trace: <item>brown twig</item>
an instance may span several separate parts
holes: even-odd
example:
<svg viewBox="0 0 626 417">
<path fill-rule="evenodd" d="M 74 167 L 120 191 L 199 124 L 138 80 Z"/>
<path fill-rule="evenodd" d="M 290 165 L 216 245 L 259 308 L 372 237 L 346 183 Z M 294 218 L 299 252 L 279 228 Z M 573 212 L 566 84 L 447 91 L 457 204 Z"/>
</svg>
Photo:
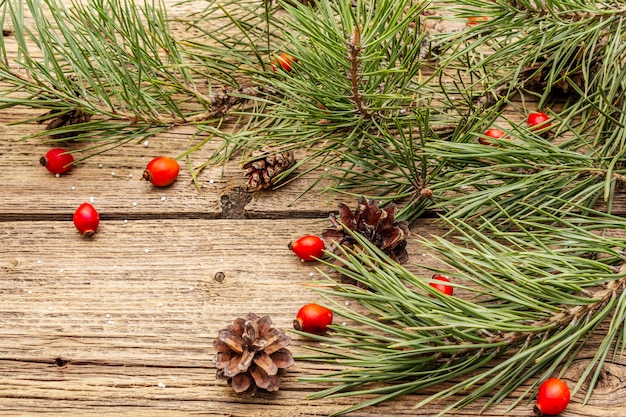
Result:
<svg viewBox="0 0 626 417">
<path fill-rule="evenodd" d="M 360 69 L 361 62 L 360 59 L 360 55 L 363 48 L 360 44 L 360 36 L 359 29 L 355 28 L 351 39 L 348 44 L 350 67 L 349 75 L 352 88 L 352 98 L 359 112 L 364 119 L 372 119 L 372 113 L 368 111 L 363 102 L 363 98 L 360 91 L 360 84 L 362 79 L 362 75 Z"/>
<path fill-rule="evenodd" d="M 242 87 L 237 89 L 228 90 L 224 88 L 217 90 L 211 98 L 202 95 L 196 94 L 199 100 L 210 103 L 210 110 L 186 116 L 171 117 L 163 116 L 158 114 L 142 115 L 132 112 L 122 112 L 117 109 L 103 108 L 99 110 L 94 104 L 91 113 L 109 115 L 110 119 L 130 121 L 134 123 L 141 122 L 145 122 L 160 125 L 169 125 L 174 126 L 198 123 L 222 117 L 228 113 L 234 106 L 244 103 L 249 99 L 244 96 L 256 97 L 268 93 L 261 88 Z M 26 75 L 14 70 L 10 69 L 6 63 L 0 63 L 11 77 L 32 85 L 40 85 L 40 83 Z M 58 112 L 50 112 L 52 119 L 52 115 L 62 118 L 66 115 L 59 115 Z M 53 121 L 53 125 L 47 129 L 53 129 L 57 122 L 61 126 L 68 124 Z M 68 113 L 75 111 L 71 110 Z"/>
</svg>

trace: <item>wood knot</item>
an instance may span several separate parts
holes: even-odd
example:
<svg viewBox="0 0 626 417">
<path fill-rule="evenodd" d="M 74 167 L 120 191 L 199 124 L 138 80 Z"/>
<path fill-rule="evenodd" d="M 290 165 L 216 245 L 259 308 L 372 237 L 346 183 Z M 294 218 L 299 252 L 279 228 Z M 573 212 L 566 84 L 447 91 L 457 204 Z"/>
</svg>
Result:
<svg viewBox="0 0 626 417">
<path fill-rule="evenodd" d="M 596 405 L 618 405 L 626 407 L 626 365 L 611 363 L 604 363 L 599 373 L 594 387 L 590 387 L 591 378 L 587 378 L 581 386 L 581 391 L 587 393 L 591 388 L 593 391 L 590 402 Z M 575 361 L 564 376 L 575 383 L 579 381 L 587 368 L 590 364 L 590 360 L 584 359 Z"/>
<path fill-rule="evenodd" d="M 220 271 L 215 274 L 214 278 L 216 282 L 221 283 L 224 281 L 225 277 L 225 273 Z"/>
<path fill-rule="evenodd" d="M 222 211 L 221 218 L 228 219 L 240 219 L 245 218 L 245 208 L 252 199 L 252 195 L 248 191 L 241 187 L 234 187 L 225 194 L 221 196 L 221 201 Z"/>
<path fill-rule="evenodd" d="M 54 364 L 58 367 L 64 367 L 70 362 L 60 357 L 58 357 L 54 359 Z"/>
</svg>

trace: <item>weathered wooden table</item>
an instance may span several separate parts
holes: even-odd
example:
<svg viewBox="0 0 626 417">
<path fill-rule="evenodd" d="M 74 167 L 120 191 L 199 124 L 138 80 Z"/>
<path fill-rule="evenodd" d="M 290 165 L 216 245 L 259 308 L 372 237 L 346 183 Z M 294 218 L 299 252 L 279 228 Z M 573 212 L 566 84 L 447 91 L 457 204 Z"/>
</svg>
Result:
<svg viewBox="0 0 626 417">
<path fill-rule="evenodd" d="M 0 415 L 138 415 L 281 416 L 322 416 L 353 403 L 356 399 L 308 401 L 305 397 L 319 387 L 299 381 L 300 376 L 324 373 L 323 366 L 299 362 L 289 369 L 278 393 L 259 393 L 253 398 L 239 398 L 224 382 L 215 379 L 212 342 L 218 330 L 248 312 L 271 315 L 276 326 L 288 329 L 300 305 L 318 300 L 309 285 L 320 277 L 313 264 L 303 264 L 286 248 L 289 241 L 305 233 L 319 233 L 338 202 L 327 195 L 309 194 L 294 203 L 297 195 L 307 187 L 304 179 L 274 192 L 258 192 L 250 197 L 241 189 L 245 181 L 236 161 L 223 167 L 209 167 L 200 175 L 198 190 L 184 166 L 174 186 L 159 190 L 140 180 L 145 165 L 154 155 L 179 155 L 187 147 L 191 130 L 182 127 L 144 143 L 135 143 L 88 160 L 57 179 L 37 163 L 50 146 L 35 140 L 19 142 L 20 138 L 43 128 L 35 124 L 13 126 L 9 123 L 35 113 L 29 110 L 0 111 Z M 577 394 L 563 416 L 626 416 L 626 359 L 607 366 L 589 404 L 581 406 L 582 393 Z M 433 402 L 427 409 L 413 410 L 413 405 L 436 388 L 351 414 L 355 416 L 425 416 L 436 415 L 441 405 Z M 77 205 L 91 201 L 101 213 L 102 224 L 94 237 L 86 240 L 74 228 L 71 216 Z M 413 239 L 409 245 L 412 269 L 433 261 Z M 422 219 L 412 226 L 414 234 L 438 233 L 432 219 Z M 583 352 L 566 377 L 574 382 L 590 352 Z M 291 348 L 294 353 L 305 353 L 306 340 L 294 335 Z M 192 155 L 192 164 L 201 164 L 216 144 Z M 532 416 L 532 404 L 524 404 L 508 415 Z M 477 416 L 480 402 L 455 415 Z M 506 404 L 488 410 L 484 415 L 502 415 Z M 214 279 L 218 271 L 225 274 L 223 282 Z"/>
</svg>

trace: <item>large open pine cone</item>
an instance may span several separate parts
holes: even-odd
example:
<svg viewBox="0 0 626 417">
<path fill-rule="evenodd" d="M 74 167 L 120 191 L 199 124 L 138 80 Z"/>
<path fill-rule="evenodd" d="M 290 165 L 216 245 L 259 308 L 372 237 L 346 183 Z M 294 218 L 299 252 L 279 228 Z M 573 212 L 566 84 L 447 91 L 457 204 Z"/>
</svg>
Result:
<svg viewBox="0 0 626 417">
<path fill-rule="evenodd" d="M 322 238 L 328 251 L 338 252 L 337 247 L 342 245 L 352 249 L 355 245 L 355 240 L 345 229 L 358 233 L 373 243 L 387 255 L 400 264 L 405 263 L 408 259 L 408 254 L 406 250 L 406 240 L 410 233 L 407 222 L 393 222 L 397 211 L 395 204 L 391 204 L 381 209 L 373 200 L 368 201 L 362 196 L 354 212 L 344 203 L 339 203 L 339 223 L 334 213 L 329 216 L 333 225 L 323 231 Z"/>
<path fill-rule="evenodd" d="M 280 151 L 266 145 L 262 149 L 252 152 L 248 162 L 243 165 L 244 174 L 249 178 L 247 184 L 249 189 L 257 190 L 269 188 L 273 183 L 274 178 L 279 174 L 291 168 L 296 163 L 294 155 L 292 151 Z"/>
<path fill-rule="evenodd" d="M 250 312 L 245 318 L 238 318 L 226 328 L 219 331 L 218 337 L 214 340 L 213 344 L 217 351 L 214 361 L 218 369 L 217 374 L 218 378 L 227 379 L 232 388 L 238 393 L 253 396 L 259 388 L 269 391 L 275 391 L 279 389 L 281 375 L 285 369 L 294 363 L 291 353 L 287 348 L 292 338 L 282 330 L 271 327 L 271 319 L 268 315 L 260 317 Z"/>
</svg>

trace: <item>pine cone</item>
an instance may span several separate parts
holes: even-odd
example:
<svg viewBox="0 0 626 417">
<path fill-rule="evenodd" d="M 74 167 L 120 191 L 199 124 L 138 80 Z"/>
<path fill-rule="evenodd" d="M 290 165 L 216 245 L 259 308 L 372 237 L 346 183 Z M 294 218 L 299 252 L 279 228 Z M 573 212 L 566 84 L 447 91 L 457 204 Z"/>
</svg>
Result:
<svg viewBox="0 0 626 417">
<path fill-rule="evenodd" d="M 352 249 L 356 243 L 354 239 L 345 229 L 358 233 L 373 243 L 387 255 L 400 264 L 404 264 L 408 259 L 408 254 L 406 250 L 406 239 L 409 235 L 408 223 L 403 221 L 394 223 L 394 218 L 397 212 L 396 204 L 390 204 L 382 209 L 372 200 L 368 201 L 362 196 L 353 214 L 349 207 L 343 203 L 339 203 L 339 210 L 340 222 L 338 222 L 334 214 L 329 215 L 333 226 L 323 230 L 322 237 L 328 251 L 338 252 L 338 246 L 342 245 Z"/>
<path fill-rule="evenodd" d="M 46 130 L 53 130 L 62 127 L 87 122 L 91 119 L 91 115 L 77 109 L 58 114 L 53 110 L 44 116 L 44 121 L 46 115 L 53 119 L 46 125 Z M 51 137 L 55 139 L 69 138 L 77 135 L 79 132 L 67 132 L 69 133 L 52 134 Z"/>
<path fill-rule="evenodd" d="M 239 318 L 226 328 L 219 331 L 218 337 L 214 340 L 213 344 L 217 351 L 214 361 L 217 367 L 217 377 L 221 379 L 227 379 L 232 388 L 238 393 L 251 396 L 255 394 L 258 388 L 264 389 L 271 392 L 279 390 L 280 378 L 285 369 L 295 363 L 287 347 L 292 339 L 282 330 L 270 327 L 272 319 L 268 316 L 259 317 L 251 312 L 244 318 Z"/>
<path fill-rule="evenodd" d="M 248 179 L 248 188 L 256 190 L 265 189 L 271 186 L 276 175 L 287 170 L 292 167 L 296 162 L 292 151 L 286 151 L 280 152 L 270 147 L 266 146 L 260 150 L 254 151 L 251 155 L 250 160 L 242 166 Z"/>
</svg>

